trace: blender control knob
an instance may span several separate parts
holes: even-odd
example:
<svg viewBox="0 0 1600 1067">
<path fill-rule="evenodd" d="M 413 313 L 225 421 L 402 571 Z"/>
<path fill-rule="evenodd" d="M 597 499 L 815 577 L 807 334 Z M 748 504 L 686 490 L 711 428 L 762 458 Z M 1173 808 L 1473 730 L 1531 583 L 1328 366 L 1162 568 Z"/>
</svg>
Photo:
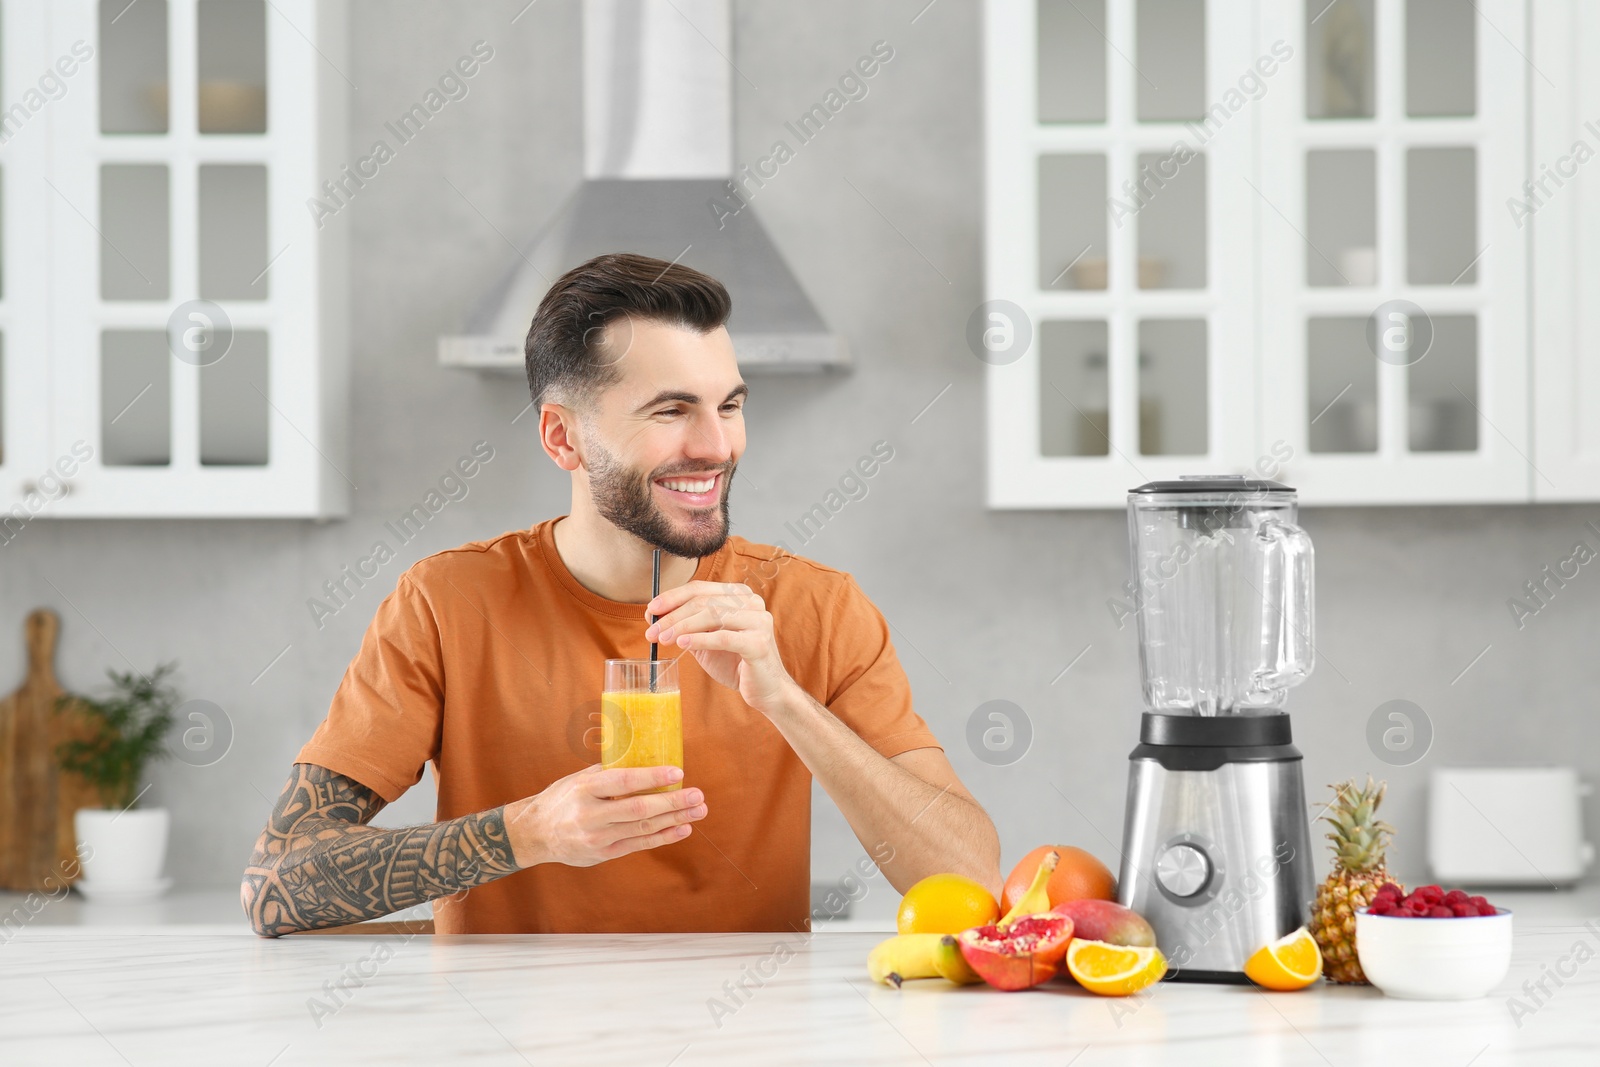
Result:
<svg viewBox="0 0 1600 1067">
<path fill-rule="evenodd" d="M 1156 875 L 1162 886 L 1175 896 L 1182 898 L 1191 897 L 1203 891 L 1211 880 L 1212 866 L 1210 858 L 1199 848 L 1186 842 L 1170 846 L 1158 859 L 1156 865 Z"/>
</svg>

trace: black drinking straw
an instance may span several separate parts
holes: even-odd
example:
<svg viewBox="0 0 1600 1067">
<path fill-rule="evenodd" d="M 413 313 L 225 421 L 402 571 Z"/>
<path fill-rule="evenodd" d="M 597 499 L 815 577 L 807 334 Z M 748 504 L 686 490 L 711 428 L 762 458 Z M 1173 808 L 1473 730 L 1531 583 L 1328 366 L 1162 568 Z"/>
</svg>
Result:
<svg viewBox="0 0 1600 1067">
<path fill-rule="evenodd" d="M 656 642 L 651 642 L 650 649 L 649 687 L 652 693 L 657 691 L 657 669 L 658 647 Z M 659 596 L 660 588 L 660 548 L 655 548 L 653 555 L 652 600 Z M 650 619 L 653 624 L 657 622 L 658 616 L 651 614 Z"/>
</svg>

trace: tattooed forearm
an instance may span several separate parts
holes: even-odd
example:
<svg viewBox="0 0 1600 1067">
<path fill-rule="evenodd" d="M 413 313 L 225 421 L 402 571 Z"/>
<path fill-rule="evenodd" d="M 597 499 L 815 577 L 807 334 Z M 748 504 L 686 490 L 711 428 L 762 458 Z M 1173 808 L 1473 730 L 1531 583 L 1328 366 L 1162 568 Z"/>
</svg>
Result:
<svg viewBox="0 0 1600 1067">
<path fill-rule="evenodd" d="M 253 929 L 262 937 L 347 924 L 385 915 L 500 878 L 517 870 L 501 808 L 435 824 L 387 830 L 364 826 L 384 805 L 383 799 L 359 783 L 316 765 L 297 763 L 244 872 L 240 895 Z"/>
</svg>

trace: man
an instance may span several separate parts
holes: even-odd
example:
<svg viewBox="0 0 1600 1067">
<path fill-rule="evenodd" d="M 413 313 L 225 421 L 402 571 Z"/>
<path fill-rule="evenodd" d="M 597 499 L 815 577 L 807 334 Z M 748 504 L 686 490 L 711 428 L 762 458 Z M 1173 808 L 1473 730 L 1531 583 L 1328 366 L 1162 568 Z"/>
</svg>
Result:
<svg viewBox="0 0 1600 1067">
<path fill-rule="evenodd" d="M 318 730 L 302 751 L 243 877 L 242 900 L 255 932 L 265 936 L 357 922 L 432 900 L 438 933 L 808 930 L 811 778 L 820 781 L 891 884 L 901 892 L 931 873 L 958 871 L 999 892 L 998 835 L 916 713 L 884 620 L 849 575 L 729 534 L 728 495 L 744 445 L 744 384 L 725 325 L 732 306 L 723 285 L 698 271 L 629 253 L 600 256 L 562 276 L 542 299 L 525 344 L 528 379 L 544 452 L 572 477 L 570 515 L 426 557 L 409 569 L 380 607 Z M 600 768 L 593 744 L 605 658 L 645 658 L 650 642 L 681 661 L 684 767 Z M 439 823 L 380 830 L 364 824 L 417 781 L 431 759 L 437 782 Z M 651 599 L 653 549 L 661 549 L 661 594 Z"/>
</svg>

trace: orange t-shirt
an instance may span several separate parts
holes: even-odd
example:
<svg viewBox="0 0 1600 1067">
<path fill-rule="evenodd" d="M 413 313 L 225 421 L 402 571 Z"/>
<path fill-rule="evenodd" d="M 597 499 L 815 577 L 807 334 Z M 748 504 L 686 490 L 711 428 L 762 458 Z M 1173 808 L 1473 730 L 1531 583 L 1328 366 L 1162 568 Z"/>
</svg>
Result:
<svg viewBox="0 0 1600 1067">
<path fill-rule="evenodd" d="M 296 758 L 357 780 L 391 802 L 420 780 L 425 763 L 434 763 L 440 821 L 486 810 L 538 792 L 598 759 L 599 711 L 604 659 L 648 657 L 643 605 L 609 601 L 584 588 L 563 565 L 548 520 L 534 527 L 437 553 L 412 565 L 380 606 L 317 731 Z M 809 930 L 811 774 L 770 720 L 708 676 L 686 652 L 679 668 L 683 715 L 685 785 L 703 789 L 709 813 L 686 839 L 585 868 L 543 863 L 433 905 L 439 933 L 784 931 Z M 762 596 L 775 620 L 776 640 L 786 669 L 801 686 L 885 757 L 940 744 L 912 707 L 911 692 L 884 619 L 848 574 L 733 535 L 717 553 L 699 560 L 694 580 L 743 583 Z"/>
</svg>

